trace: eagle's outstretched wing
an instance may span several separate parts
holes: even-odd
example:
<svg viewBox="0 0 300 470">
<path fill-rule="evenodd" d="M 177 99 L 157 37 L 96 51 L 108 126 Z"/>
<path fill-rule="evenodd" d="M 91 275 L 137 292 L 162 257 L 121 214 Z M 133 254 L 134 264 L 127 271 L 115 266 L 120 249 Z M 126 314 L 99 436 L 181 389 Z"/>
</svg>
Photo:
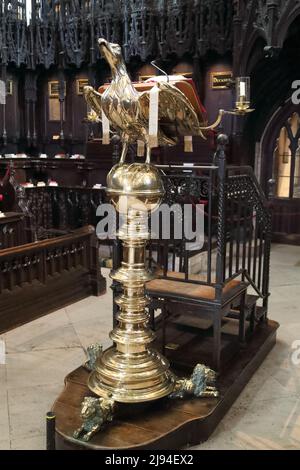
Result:
<svg viewBox="0 0 300 470">
<path fill-rule="evenodd" d="M 102 104 L 101 106 L 102 95 L 95 90 L 90 86 L 85 86 L 84 89 L 84 96 L 87 103 L 90 107 L 96 114 L 99 118 L 100 121 L 102 117 Z"/>
<path fill-rule="evenodd" d="M 204 135 L 201 131 L 200 126 L 204 126 L 206 122 L 200 122 L 197 114 L 193 106 L 187 97 L 175 86 L 167 82 L 157 82 L 160 91 L 159 96 L 159 111 L 158 113 L 159 125 L 162 131 L 168 136 L 200 136 L 205 139 Z M 145 120 L 149 120 L 149 110 L 150 96 L 149 91 L 145 91 L 140 94 L 139 100 L 141 112 Z"/>
</svg>

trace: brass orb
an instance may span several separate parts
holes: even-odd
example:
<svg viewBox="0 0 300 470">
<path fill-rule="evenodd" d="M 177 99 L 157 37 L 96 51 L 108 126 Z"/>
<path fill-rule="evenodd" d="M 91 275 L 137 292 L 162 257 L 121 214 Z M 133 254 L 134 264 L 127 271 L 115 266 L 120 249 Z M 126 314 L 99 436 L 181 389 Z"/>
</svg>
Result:
<svg viewBox="0 0 300 470">
<path fill-rule="evenodd" d="M 107 177 L 107 193 L 118 212 L 125 213 L 130 207 L 130 210 L 146 210 L 150 212 L 154 211 L 160 204 L 162 198 L 165 193 L 160 171 L 153 165 L 145 163 L 125 163 L 121 164 L 119 163 L 111 169 Z"/>
</svg>

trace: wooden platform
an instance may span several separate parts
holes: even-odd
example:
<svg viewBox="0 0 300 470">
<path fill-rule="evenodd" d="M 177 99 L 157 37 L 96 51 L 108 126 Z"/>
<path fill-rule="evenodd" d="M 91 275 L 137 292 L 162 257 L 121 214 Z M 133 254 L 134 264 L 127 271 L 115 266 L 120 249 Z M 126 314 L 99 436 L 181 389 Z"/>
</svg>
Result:
<svg viewBox="0 0 300 470">
<path fill-rule="evenodd" d="M 178 449 L 186 445 L 196 445 L 208 439 L 216 427 L 276 342 L 276 334 L 279 324 L 270 320 L 267 324 L 261 324 L 245 349 L 241 350 L 229 367 L 220 376 L 218 386 L 221 394 L 219 399 L 199 399 L 195 398 L 180 400 L 172 400 L 167 398 L 147 405 L 121 405 L 114 421 L 103 431 L 94 436 L 88 444 L 73 439 L 72 435 L 74 430 L 81 425 L 80 406 L 84 396 L 91 395 L 86 385 L 88 373 L 84 367 L 80 367 L 66 377 L 64 389 L 52 408 L 56 416 L 56 448 L 79 450 L 87 449 L 104 450 L 121 449 L 125 450 L 144 449 Z"/>
</svg>

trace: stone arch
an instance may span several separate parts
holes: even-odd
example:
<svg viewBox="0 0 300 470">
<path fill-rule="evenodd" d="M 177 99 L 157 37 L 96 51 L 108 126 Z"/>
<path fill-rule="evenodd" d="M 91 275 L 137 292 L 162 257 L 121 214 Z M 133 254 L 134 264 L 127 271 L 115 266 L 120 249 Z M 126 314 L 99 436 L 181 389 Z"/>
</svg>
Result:
<svg viewBox="0 0 300 470">
<path fill-rule="evenodd" d="M 277 40 L 278 46 L 282 48 L 285 41 L 289 33 L 289 31 L 291 27 L 295 21 L 299 20 L 300 16 L 300 4 L 297 4 L 292 10 L 292 11 L 287 7 L 284 14 L 281 17 L 278 23 L 276 28 L 277 32 L 276 37 L 277 35 Z"/>
<path fill-rule="evenodd" d="M 253 71 L 254 67 L 264 58 L 264 54 L 263 50 L 266 44 L 266 42 L 264 38 L 260 35 L 255 39 L 255 40 L 249 53 L 247 62 L 245 68 L 245 74 L 246 76 L 250 76 Z"/>
<path fill-rule="evenodd" d="M 261 159 L 260 166 L 261 178 L 261 182 L 265 185 L 268 179 L 272 178 L 273 174 L 273 165 L 274 151 L 276 147 L 276 142 L 283 126 L 285 122 L 287 122 L 291 116 L 295 115 L 299 115 L 299 106 L 293 104 L 290 99 L 282 106 L 277 108 L 277 109 L 270 118 L 267 123 L 264 131 L 261 138 Z"/>
<path fill-rule="evenodd" d="M 246 75 L 248 71 L 249 67 L 249 62 L 251 61 L 251 57 L 253 53 L 256 49 L 258 43 L 263 41 L 266 45 L 266 38 L 262 33 L 257 30 L 253 30 L 251 34 L 247 39 L 247 48 L 245 44 L 239 55 L 240 60 L 238 66 L 238 70 L 236 70 L 236 75 Z M 255 65 L 253 62 L 252 67 Z"/>
</svg>

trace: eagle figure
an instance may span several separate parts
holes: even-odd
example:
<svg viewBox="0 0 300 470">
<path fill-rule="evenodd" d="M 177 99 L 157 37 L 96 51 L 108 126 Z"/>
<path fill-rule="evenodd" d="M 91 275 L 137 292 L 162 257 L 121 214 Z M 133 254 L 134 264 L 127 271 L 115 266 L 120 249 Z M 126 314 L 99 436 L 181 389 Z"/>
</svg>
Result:
<svg viewBox="0 0 300 470">
<path fill-rule="evenodd" d="M 150 89 L 140 92 L 136 89 L 129 76 L 122 55 L 121 47 L 117 44 L 110 43 L 101 37 L 98 42 L 101 54 L 107 61 L 111 69 L 112 81 L 108 86 L 103 87 L 104 91 L 100 93 L 89 86 L 84 87 L 85 100 L 100 120 L 103 112 L 113 128 L 119 133 L 123 144 L 120 163 L 125 161 L 129 145 L 141 140 L 146 146 L 147 151 L 146 162 L 150 164 L 151 144 L 149 136 Z M 191 136 L 196 135 L 204 137 L 202 132 L 205 119 L 201 113 L 197 114 L 191 102 L 181 90 L 167 81 L 158 81 L 153 85 L 159 87 L 158 114 L 158 125 L 157 140 L 158 146 L 171 146 L 177 144 L 179 136 Z"/>
</svg>

